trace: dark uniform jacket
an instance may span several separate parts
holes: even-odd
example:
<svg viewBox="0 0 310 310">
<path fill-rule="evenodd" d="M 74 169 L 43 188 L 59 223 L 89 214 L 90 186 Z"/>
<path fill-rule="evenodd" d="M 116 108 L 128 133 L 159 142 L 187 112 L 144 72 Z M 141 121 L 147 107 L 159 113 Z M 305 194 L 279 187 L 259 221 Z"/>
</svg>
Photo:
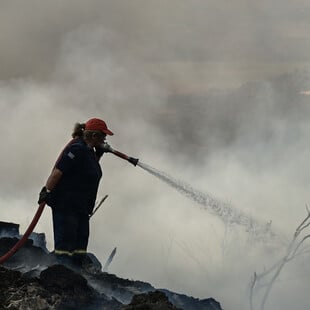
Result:
<svg viewBox="0 0 310 310">
<path fill-rule="evenodd" d="M 83 139 L 77 139 L 70 145 L 66 147 L 57 163 L 56 163 L 55 167 L 62 171 L 63 174 L 60 180 L 51 193 L 48 203 L 51 207 L 60 210 L 71 212 L 75 212 L 87 214 L 91 213 L 94 207 L 100 180 L 102 176 L 102 171 L 97 158 L 93 149 L 86 144 Z"/>
</svg>

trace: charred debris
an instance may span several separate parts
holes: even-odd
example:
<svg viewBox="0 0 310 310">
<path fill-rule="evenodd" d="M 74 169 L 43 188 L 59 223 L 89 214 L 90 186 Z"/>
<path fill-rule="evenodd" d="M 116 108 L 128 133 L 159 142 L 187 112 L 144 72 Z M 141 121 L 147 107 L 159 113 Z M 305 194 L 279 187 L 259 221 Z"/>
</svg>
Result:
<svg viewBox="0 0 310 310">
<path fill-rule="evenodd" d="M 212 298 L 199 299 L 169 291 L 165 289 L 157 289 L 148 283 L 120 278 L 113 274 L 101 271 L 103 267 L 94 255 L 89 255 L 98 272 L 78 272 L 66 266 L 58 264 L 53 256 L 46 247 L 45 234 L 32 233 L 24 246 L 0 267 L 0 309 L 20 310 L 27 309 L 37 310 L 54 309 L 60 310 L 71 309 L 95 310 L 100 309 L 116 310 L 120 309 L 129 310 L 137 309 L 162 310 L 168 309 L 201 310 L 222 310 L 220 303 Z M 19 224 L 0 222 L 0 256 L 4 255 L 19 240 Z"/>
</svg>

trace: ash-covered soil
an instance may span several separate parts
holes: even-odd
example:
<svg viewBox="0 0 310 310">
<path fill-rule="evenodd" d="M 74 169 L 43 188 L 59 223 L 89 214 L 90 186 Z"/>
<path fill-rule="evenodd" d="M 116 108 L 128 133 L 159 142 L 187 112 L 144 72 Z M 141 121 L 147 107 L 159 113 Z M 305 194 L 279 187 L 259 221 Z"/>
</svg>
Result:
<svg viewBox="0 0 310 310">
<path fill-rule="evenodd" d="M 34 245 L 30 238 L 22 248 L 0 267 L 0 309 L 21 310 L 38 310 L 53 309 L 60 310 L 64 309 L 87 310 L 107 309 L 112 310 L 124 309 L 129 310 L 136 309 L 163 310 L 167 309 L 202 310 L 222 310 L 220 303 L 212 298 L 199 299 L 169 291 L 165 289 L 157 289 L 150 284 L 142 281 L 137 281 L 119 278 L 115 275 L 101 271 L 94 273 L 79 271 L 57 263 L 53 255 L 44 248 Z M 0 256 L 4 255 L 17 241 L 17 238 L 3 237 L 0 241 Z"/>
</svg>

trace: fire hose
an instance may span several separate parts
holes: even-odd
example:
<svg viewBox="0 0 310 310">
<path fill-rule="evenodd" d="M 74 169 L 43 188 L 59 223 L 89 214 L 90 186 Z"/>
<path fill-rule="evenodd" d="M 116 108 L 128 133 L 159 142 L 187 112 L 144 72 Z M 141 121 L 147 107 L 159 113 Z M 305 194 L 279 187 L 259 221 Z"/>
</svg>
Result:
<svg viewBox="0 0 310 310">
<path fill-rule="evenodd" d="M 105 152 L 109 152 L 115 155 L 116 156 L 128 161 L 129 162 L 135 166 L 138 164 L 139 159 L 134 158 L 129 156 L 114 149 L 108 144 L 107 143 L 103 143 L 101 146 L 104 150 Z"/>
<path fill-rule="evenodd" d="M 6 253 L 0 257 L 0 265 L 7 261 L 10 257 L 14 255 L 25 243 L 32 232 L 41 216 L 43 211 L 46 204 L 47 203 L 43 202 L 39 206 L 32 221 L 24 234 L 14 246 Z M 125 154 L 113 149 L 111 146 L 106 143 L 104 143 L 101 147 L 106 151 L 104 152 L 109 152 L 115 155 L 116 156 L 128 161 L 129 162 L 136 166 L 139 160 L 135 158 L 129 156 Z M 76 140 L 72 139 L 66 146 L 64 150 Z M 58 162 L 64 151 L 62 151 L 57 160 L 56 163 Z"/>
<path fill-rule="evenodd" d="M 45 206 L 45 202 L 44 202 L 40 204 L 38 209 L 31 223 L 26 231 L 22 237 L 7 253 L 0 257 L 0 265 L 2 264 L 18 251 L 24 244 L 27 240 L 29 236 L 32 232 L 38 221 L 43 211 Z"/>
</svg>

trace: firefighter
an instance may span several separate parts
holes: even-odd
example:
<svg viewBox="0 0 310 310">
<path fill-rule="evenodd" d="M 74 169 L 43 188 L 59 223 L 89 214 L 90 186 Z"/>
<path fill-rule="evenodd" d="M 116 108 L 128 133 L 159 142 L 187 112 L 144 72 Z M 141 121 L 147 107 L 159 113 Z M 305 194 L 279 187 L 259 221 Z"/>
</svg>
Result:
<svg viewBox="0 0 310 310">
<path fill-rule="evenodd" d="M 52 210 L 54 238 L 54 254 L 59 262 L 79 268 L 83 268 L 83 266 L 87 260 L 87 248 L 89 236 L 89 217 L 93 210 L 102 173 L 99 161 L 104 152 L 102 147 L 107 135 L 113 135 L 113 132 L 109 130 L 105 121 L 97 118 L 92 118 L 84 124 L 77 123 L 74 128 L 73 137 L 72 141 L 67 145 L 59 157 L 45 185 L 40 192 L 38 203 L 40 204 L 44 202 L 50 206 Z"/>
</svg>

